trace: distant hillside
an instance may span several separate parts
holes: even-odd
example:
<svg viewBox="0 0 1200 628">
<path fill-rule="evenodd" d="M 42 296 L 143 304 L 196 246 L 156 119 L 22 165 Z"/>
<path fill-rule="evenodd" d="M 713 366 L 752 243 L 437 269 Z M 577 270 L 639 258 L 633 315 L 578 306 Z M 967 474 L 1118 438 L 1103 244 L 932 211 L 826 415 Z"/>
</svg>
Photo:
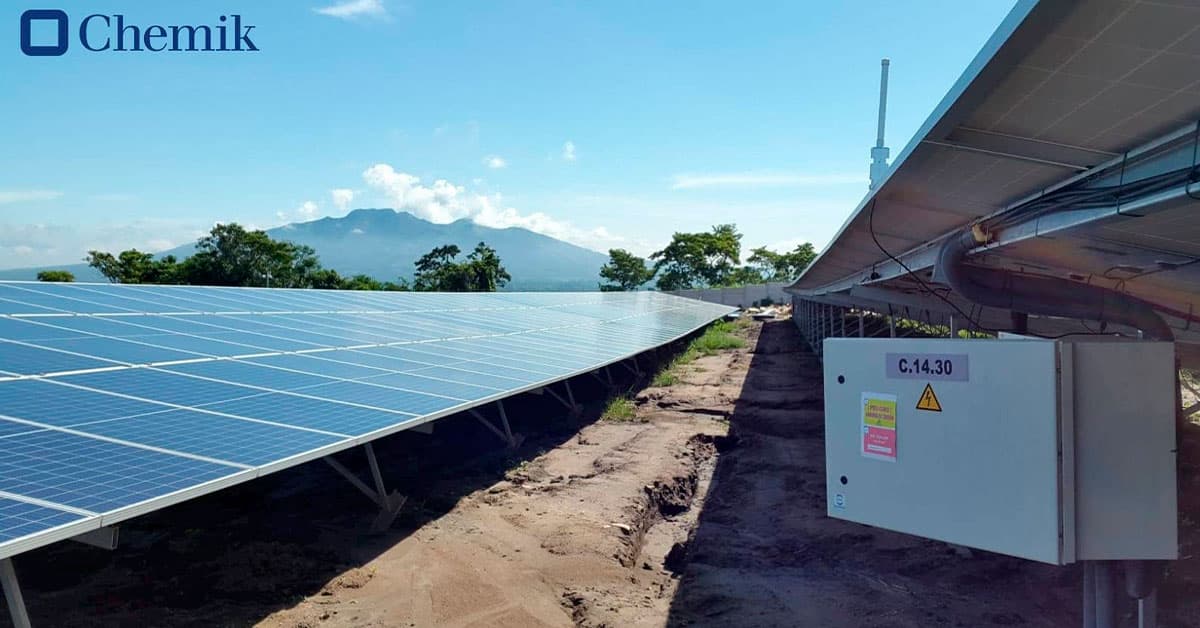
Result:
<svg viewBox="0 0 1200 628">
<path fill-rule="evenodd" d="M 272 238 L 308 245 L 315 249 L 323 266 L 334 269 L 343 275 L 366 274 L 381 280 L 394 280 L 399 277 L 411 278 L 415 260 L 438 245 L 453 244 L 459 246 L 465 256 L 481 240 L 496 249 L 505 267 L 514 278 L 506 290 L 596 290 L 599 279 L 598 270 L 608 260 L 606 255 L 521 228 L 498 229 L 480 226 L 464 219 L 448 224 L 435 224 L 393 209 L 358 209 L 341 218 L 324 218 L 310 222 L 290 224 L 267 231 Z M 0 279 L 35 279 L 38 271 L 48 268 L 65 269 L 74 273 L 78 281 L 105 281 L 99 273 L 83 264 L 73 264 L 39 268 L 0 270 Z M 193 253 L 193 244 L 161 253 L 183 258 Z"/>
</svg>

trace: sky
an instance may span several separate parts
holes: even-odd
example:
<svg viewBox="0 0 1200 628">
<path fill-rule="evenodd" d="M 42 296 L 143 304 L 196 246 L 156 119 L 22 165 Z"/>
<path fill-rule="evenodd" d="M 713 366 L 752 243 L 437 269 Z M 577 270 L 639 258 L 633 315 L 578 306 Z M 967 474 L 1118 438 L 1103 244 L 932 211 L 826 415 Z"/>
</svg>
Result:
<svg viewBox="0 0 1200 628">
<path fill-rule="evenodd" d="M 439 223 L 466 218 L 491 227 L 521 226 L 598 251 L 622 247 L 643 255 L 664 246 L 676 231 L 698 231 L 733 221 L 744 235 L 743 250 L 764 245 L 780 250 L 808 240 L 823 248 L 866 191 L 870 147 L 875 137 L 880 57 L 891 58 L 887 143 L 897 155 L 1012 7 L 1013 0 L 793 1 L 654 3 L 623 1 L 266 0 L 252 3 L 18 0 L 0 10 L 0 268 L 75 263 L 90 249 L 161 251 L 194 240 L 220 221 L 262 228 L 344 214 L 356 207 L 393 207 Z M 73 33 L 88 14 L 123 15 L 126 25 L 211 25 L 237 11 L 259 52 L 87 52 Z M 29 57 L 21 53 L 18 24 L 23 10 L 53 6 L 68 13 L 73 40 L 63 56 Z M 42 23 L 33 32 L 36 45 L 53 38 Z M 100 40 L 111 31 L 96 21 L 89 37 Z"/>
</svg>

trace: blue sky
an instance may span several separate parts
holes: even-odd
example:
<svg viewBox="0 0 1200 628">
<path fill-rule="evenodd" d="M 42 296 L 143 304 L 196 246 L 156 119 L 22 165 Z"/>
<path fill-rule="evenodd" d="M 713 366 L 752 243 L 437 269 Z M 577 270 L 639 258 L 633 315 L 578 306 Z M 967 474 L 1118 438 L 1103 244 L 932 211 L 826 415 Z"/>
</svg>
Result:
<svg viewBox="0 0 1200 628">
<path fill-rule="evenodd" d="M 704 230 L 717 223 L 737 222 L 746 246 L 786 247 L 807 240 L 823 247 L 865 191 L 869 148 L 874 140 L 879 58 L 892 58 L 887 141 L 896 155 L 1011 8 L 1013 0 L 869 2 L 437 2 L 430 0 L 294 0 L 247 3 L 103 1 L 8 3 L 0 11 L 0 68 L 0 268 L 76 262 L 88 248 L 161 250 L 192 240 L 217 222 L 234 221 L 262 228 L 370 207 L 395 207 L 440 222 L 466 217 L 491 226 L 523 226 L 598 250 L 621 246 L 643 254 L 665 245 L 674 231 Z M 25 57 L 19 50 L 17 24 L 23 10 L 54 5 L 69 14 L 73 31 L 88 13 L 121 14 L 132 24 L 215 24 L 218 15 L 241 11 L 260 53 L 87 53 L 77 43 L 61 57 Z"/>
</svg>

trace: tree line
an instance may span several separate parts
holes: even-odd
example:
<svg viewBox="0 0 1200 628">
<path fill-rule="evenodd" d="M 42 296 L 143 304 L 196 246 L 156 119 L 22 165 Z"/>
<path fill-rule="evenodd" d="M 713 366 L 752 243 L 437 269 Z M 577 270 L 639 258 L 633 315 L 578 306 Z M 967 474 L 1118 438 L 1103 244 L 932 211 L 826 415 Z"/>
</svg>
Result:
<svg viewBox="0 0 1200 628">
<path fill-rule="evenodd" d="M 262 230 L 247 230 L 236 223 L 218 225 L 197 241 L 195 254 L 181 260 L 171 255 L 156 257 L 150 253 L 129 249 L 116 254 L 95 250 L 89 251 L 84 261 L 104 275 L 110 282 L 130 284 L 183 284 L 221 286 L 306 288 L 353 290 L 486 292 L 498 290 L 511 280 L 496 251 L 481 241 L 464 260 L 459 260 L 460 248 L 454 245 L 439 246 L 416 261 L 416 272 L 411 283 L 405 277 L 394 281 L 381 281 L 364 274 L 343 276 L 335 270 L 323 267 L 313 247 L 274 239 Z M 44 281 L 74 281 L 69 271 L 53 270 L 40 272 L 37 279 Z"/>
<path fill-rule="evenodd" d="M 792 251 L 781 253 L 762 247 L 751 249 L 745 265 L 741 264 L 741 234 L 733 223 L 714 226 L 709 232 L 689 233 L 676 232 L 666 247 L 651 254 L 648 261 L 623 249 L 610 249 L 610 260 L 601 268 L 600 275 L 607 282 L 599 284 L 602 291 L 635 290 L 656 278 L 655 286 L 660 290 L 727 287 L 795 279 L 817 256 L 813 245 L 806 242 L 795 247 Z"/>
<path fill-rule="evenodd" d="M 414 279 L 399 278 L 395 281 L 381 281 L 364 274 L 345 276 L 321 265 L 313 247 L 273 239 L 263 230 L 247 230 L 237 223 L 219 224 L 197 241 L 195 254 L 181 260 L 171 255 L 160 257 L 133 248 L 115 254 L 91 249 L 84 260 L 113 283 L 309 288 L 353 290 L 488 292 L 504 287 L 512 279 L 495 250 L 481 242 L 462 259 L 458 245 L 438 246 L 415 261 Z M 741 263 L 741 235 L 734 224 L 722 224 L 702 233 L 675 233 L 667 246 L 643 259 L 623 249 L 610 249 L 608 262 L 600 269 L 602 291 L 636 290 L 653 280 L 658 290 L 726 287 L 794 279 L 816 256 L 813 245 L 806 242 L 783 254 L 761 246 L 751 250 L 745 264 Z M 62 269 L 39 272 L 39 281 L 74 281 L 72 274 Z"/>
</svg>

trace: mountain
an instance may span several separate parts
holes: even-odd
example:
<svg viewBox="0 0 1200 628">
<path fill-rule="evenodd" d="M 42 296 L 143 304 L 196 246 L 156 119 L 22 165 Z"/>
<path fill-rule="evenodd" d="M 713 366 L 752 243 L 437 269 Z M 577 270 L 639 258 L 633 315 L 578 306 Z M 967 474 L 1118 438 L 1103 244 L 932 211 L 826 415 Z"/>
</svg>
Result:
<svg viewBox="0 0 1200 628">
<path fill-rule="evenodd" d="M 343 275 L 366 274 L 381 280 L 394 280 L 399 277 L 411 278 L 416 259 L 438 246 L 455 243 L 462 250 L 461 259 L 481 241 L 496 249 L 505 267 L 514 279 L 505 290 L 549 291 L 554 290 L 595 290 L 599 281 L 598 270 L 608 260 L 606 255 L 521 228 L 499 229 L 481 226 L 465 219 L 447 224 L 434 224 L 407 213 L 386 209 L 357 209 L 340 218 L 326 218 L 274 228 L 266 232 L 273 238 L 311 246 L 317 253 L 323 266 L 334 269 Z M 70 270 L 78 281 L 105 281 L 98 272 L 83 263 L 39 268 L 0 270 L 0 279 L 35 279 L 38 271 L 50 268 Z M 160 254 L 185 258 L 193 252 L 194 245 L 190 244 Z"/>
</svg>

